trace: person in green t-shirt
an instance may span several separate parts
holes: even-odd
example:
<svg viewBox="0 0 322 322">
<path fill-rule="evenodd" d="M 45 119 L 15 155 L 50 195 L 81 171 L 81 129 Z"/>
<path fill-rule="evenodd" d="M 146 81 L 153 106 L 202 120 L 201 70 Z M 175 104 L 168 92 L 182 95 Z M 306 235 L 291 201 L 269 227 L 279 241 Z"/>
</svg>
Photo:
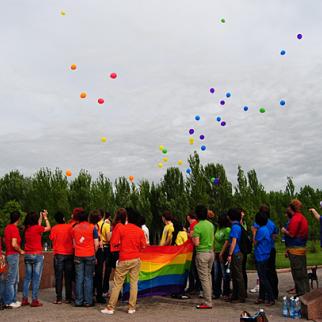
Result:
<svg viewBox="0 0 322 322">
<path fill-rule="evenodd" d="M 222 295 L 224 299 L 228 298 L 231 292 L 230 287 L 230 274 L 227 274 L 225 264 L 227 260 L 229 240 L 230 230 L 231 232 L 230 223 L 226 213 L 224 213 L 219 216 L 218 221 L 218 226 L 214 236 L 215 242 L 215 257 L 213 273 L 213 291 L 215 299 L 219 298 Z"/>
<path fill-rule="evenodd" d="M 197 309 L 212 309 L 212 279 L 211 274 L 214 258 L 213 246 L 214 242 L 214 227 L 212 223 L 207 220 L 207 215 L 208 211 L 205 206 L 200 205 L 195 208 L 195 213 L 197 217 L 199 222 L 195 225 L 192 239 L 194 244 L 196 247 L 196 264 L 199 277 L 201 282 L 204 298 L 204 303 L 196 306 Z"/>
</svg>

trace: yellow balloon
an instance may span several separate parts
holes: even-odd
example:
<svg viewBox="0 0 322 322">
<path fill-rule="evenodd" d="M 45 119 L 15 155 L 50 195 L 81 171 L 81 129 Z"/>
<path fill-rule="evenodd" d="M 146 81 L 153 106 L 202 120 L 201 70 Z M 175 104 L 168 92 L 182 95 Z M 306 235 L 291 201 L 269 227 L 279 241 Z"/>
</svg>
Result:
<svg viewBox="0 0 322 322">
<path fill-rule="evenodd" d="M 160 151 L 162 151 L 165 147 L 162 145 L 159 146 Z"/>
<path fill-rule="evenodd" d="M 60 12 L 61 16 L 65 16 L 66 14 L 63 10 Z"/>
<path fill-rule="evenodd" d="M 165 157 L 162 159 L 164 162 L 168 162 L 168 159 L 169 158 Z"/>
<path fill-rule="evenodd" d="M 107 138 L 105 137 L 101 137 L 101 142 L 105 143 L 107 140 Z"/>
<path fill-rule="evenodd" d="M 160 162 L 158 165 L 159 168 L 162 168 L 163 166 L 164 165 Z"/>
<path fill-rule="evenodd" d="M 189 142 L 191 145 L 194 144 L 194 140 L 195 139 L 191 138 L 190 137 Z"/>
<path fill-rule="evenodd" d="M 183 161 L 182 160 L 178 160 L 178 164 L 179 166 L 183 164 Z"/>
</svg>

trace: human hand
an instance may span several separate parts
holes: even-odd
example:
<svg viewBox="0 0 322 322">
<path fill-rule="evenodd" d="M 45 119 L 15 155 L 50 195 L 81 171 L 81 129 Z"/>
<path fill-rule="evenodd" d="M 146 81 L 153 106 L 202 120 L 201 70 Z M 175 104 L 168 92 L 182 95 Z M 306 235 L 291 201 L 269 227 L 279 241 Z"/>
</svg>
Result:
<svg viewBox="0 0 322 322">
<path fill-rule="evenodd" d="M 281 231 L 284 235 L 287 231 L 285 227 L 282 227 L 281 230 Z"/>
<path fill-rule="evenodd" d="M 230 265 L 232 258 L 232 256 L 230 254 L 227 259 L 227 261 Z"/>
</svg>

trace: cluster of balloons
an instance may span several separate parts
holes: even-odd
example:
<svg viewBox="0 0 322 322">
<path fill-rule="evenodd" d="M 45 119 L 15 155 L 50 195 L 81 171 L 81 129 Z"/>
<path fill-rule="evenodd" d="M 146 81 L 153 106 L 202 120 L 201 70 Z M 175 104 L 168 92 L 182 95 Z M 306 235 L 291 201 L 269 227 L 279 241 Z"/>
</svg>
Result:
<svg viewBox="0 0 322 322">
<path fill-rule="evenodd" d="M 215 177 L 212 177 L 211 180 L 212 183 L 216 185 L 219 185 L 220 181 L 220 179 Z"/>
</svg>

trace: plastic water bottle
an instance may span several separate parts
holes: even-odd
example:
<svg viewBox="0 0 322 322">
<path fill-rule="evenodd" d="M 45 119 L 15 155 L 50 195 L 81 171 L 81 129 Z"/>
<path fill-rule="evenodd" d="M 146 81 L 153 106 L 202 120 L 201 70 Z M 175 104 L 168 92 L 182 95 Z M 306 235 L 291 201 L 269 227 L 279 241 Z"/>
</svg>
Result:
<svg viewBox="0 0 322 322">
<path fill-rule="evenodd" d="M 294 319 L 295 317 L 295 301 L 294 297 L 292 297 L 290 298 L 289 309 L 289 314 L 290 318 Z"/>
<path fill-rule="evenodd" d="M 282 307 L 282 314 L 284 317 L 288 317 L 289 316 L 288 307 L 288 299 L 285 295 L 283 298 Z"/>
<path fill-rule="evenodd" d="M 301 319 L 301 303 L 299 298 L 296 298 L 295 301 L 295 311 L 294 318 L 297 319 Z"/>
<path fill-rule="evenodd" d="M 44 251 L 46 251 L 47 253 L 48 249 L 48 244 L 46 241 L 44 244 Z"/>
</svg>

